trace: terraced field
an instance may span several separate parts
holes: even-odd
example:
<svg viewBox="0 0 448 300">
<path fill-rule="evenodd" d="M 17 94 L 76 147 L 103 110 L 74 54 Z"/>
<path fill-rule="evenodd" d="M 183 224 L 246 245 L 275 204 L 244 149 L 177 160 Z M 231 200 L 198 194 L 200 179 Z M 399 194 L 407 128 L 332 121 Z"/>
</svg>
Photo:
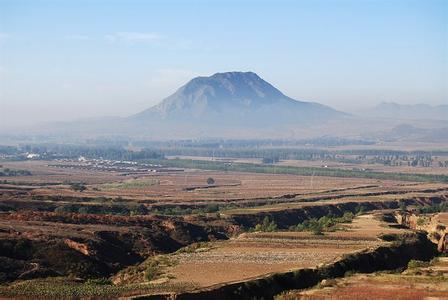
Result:
<svg viewBox="0 0 448 300">
<path fill-rule="evenodd" d="M 163 276 L 168 282 L 190 284 L 198 287 L 207 287 L 220 284 L 245 280 L 278 272 L 283 272 L 294 269 L 312 267 L 331 262 L 346 254 L 387 244 L 378 237 L 383 234 L 405 233 L 406 230 L 392 228 L 378 220 L 378 215 L 368 214 L 357 217 L 351 224 L 344 224 L 340 231 L 327 232 L 323 235 L 314 235 L 308 232 L 264 232 L 244 233 L 225 241 L 210 242 L 190 252 L 186 252 L 170 255 L 169 260 L 175 264 L 163 270 Z"/>
</svg>

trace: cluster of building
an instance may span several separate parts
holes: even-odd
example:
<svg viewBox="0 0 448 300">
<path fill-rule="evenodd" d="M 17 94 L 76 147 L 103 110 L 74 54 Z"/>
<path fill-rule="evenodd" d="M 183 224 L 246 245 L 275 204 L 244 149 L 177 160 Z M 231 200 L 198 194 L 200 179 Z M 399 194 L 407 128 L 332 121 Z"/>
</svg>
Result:
<svg viewBox="0 0 448 300">
<path fill-rule="evenodd" d="M 81 156 L 77 160 L 71 159 L 57 159 L 58 164 L 52 164 L 51 166 L 63 168 L 82 169 L 96 170 L 101 171 L 124 172 L 128 174 L 142 173 L 153 172 L 168 172 L 183 171 L 183 169 L 171 168 L 165 167 L 162 165 L 131 161 L 111 160 L 99 158 L 97 159 L 92 159 Z"/>
</svg>

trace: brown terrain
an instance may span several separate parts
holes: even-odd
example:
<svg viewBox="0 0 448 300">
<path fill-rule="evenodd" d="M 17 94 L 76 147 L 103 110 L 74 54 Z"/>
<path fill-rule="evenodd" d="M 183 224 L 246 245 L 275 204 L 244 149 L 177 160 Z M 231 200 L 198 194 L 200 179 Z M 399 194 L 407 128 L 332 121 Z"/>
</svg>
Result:
<svg viewBox="0 0 448 300">
<path fill-rule="evenodd" d="M 199 286 L 208 286 L 225 282 L 239 281 L 271 273 L 284 272 L 293 269 L 311 267 L 336 260 L 341 255 L 377 246 L 384 243 L 377 237 L 382 234 L 393 233 L 401 233 L 403 230 L 389 228 L 376 219 L 373 215 L 369 214 L 358 217 L 350 224 L 343 226 L 343 231 L 329 232 L 322 236 L 304 232 L 245 233 L 226 241 L 213 242 L 193 253 L 182 253 L 171 256 L 173 260 L 177 262 L 175 266 L 166 270 L 167 275 L 173 275 L 175 281 L 187 281 Z"/>
<path fill-rule="evenodd" d="M 437 182 L 422 182 L 335 177 L 214 171 L 154 167 L 157 171 L 130 171 L 114 167 L 95 166 L 68 161 L 19 161 L 2 163 L 4 168 L 27 170 L 33 175 L 0 177 L 0 279 L 4 284 L 0 286 L 0 295 L 14 297 L 24 295 L 32 297 L 51 286 L 58 286 L 53 297 L 65 297 L 69 286 L 75 285 L 77 296 L 129 296 L 188 291 L 218 287 L 232 283 L 249 281 L 278 273 L 328 264 L 336 261 L 345 255 L 390 244 L 378 237 L 385 234 L 405 234 L 408 230 L 389 227 L 384 221 L 383 216 L 404 207 L 410 209 L 446 203 L 448 196 L 448 184 Z M 357 216 L 351 223 L 343 223 L 319 235 L 308 231 L 299 232 L 288 229 L 304 221 L 329 215 L 340 217 L 347 211 Z M 254 231 L 255 226 L 262 223 L 265 218 L 276 222 L 277 229 L 272 232 Z M 92 285 L 87 281 L 100 279 L 114 284 Z M 72 183 L 82 182 L 85 190 L 77 190 Z M 209 177 L 215 179 L 213 184 L 206 183 Z M 23 290 L 22 285 L 30 286 Z"/>
<path fill-rule="evenodd" d="M 448 260 L 445 256 L 432 261 L 429 267 L 412 268 L 405 271 L 401 274 L 392 274 L 382 273 L 367 275 L 356 275 L 345 278 L 333 280 L 325 280 L 316 288 L 304 291 L 288 292 L 276 297 L 276 300 L 317 299 L 380 299 L 387 300 L 398 299 L 402 300 L 413 299 L 448 299 Z"/>
<path fill-rule="evenodd" d="M 397 299 L 448 299 L 448 257 L 439 257 L 434 259 L 428 264 L 420 265 L 410 265 L 407 269 L 400 273 L 376 273 L 369 275 L 356 275 L 334 280 L 324 280 L 317 287 L 304 291 L 290 291 L 276 297 L 276 300 L 315 299 L 382 299 L 386 300 Z M 405 219 L 398 215 L 397 218 L 399 222 L 407 223 L 412 227 L 418 226 L 425 227 L 431 238 L 431 233 L 445 230 L 448 225 L 448 213 L 444 212 L 425 216 L 405 215 Z M 416 224 L 418 218 L 424 218 L 427 222 L 421 225 Z"/>
</svg>

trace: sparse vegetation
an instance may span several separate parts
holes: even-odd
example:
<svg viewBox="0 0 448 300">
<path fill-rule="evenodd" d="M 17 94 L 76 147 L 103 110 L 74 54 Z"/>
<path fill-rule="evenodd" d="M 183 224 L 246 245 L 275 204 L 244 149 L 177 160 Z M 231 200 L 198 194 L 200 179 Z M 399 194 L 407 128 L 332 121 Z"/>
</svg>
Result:
<svg viewBox="0 0 448 300">
<path fill-rule="evenodd" d="M 158 260 L 151 260 L 147 265 L 146 269 L 144 274 L 145 280 L 150 281 L 155 280 L 161 273 L 161 272 Z"/>
<path fill-rule="evenodd" d="M 417 260 L 410 260 L 408 264 L 408 268 L 410 269 L 421 268 L 428 267 L 430 264 L 430 262 L 423 261 Z"/>
<path fill-rule="evenodd" d="M 417 211 L 422 214 L 434 213 L 443 212 L 447 212 L 448 210 L 448 204 L 447 202 L 443 202 L 443 203 L 431 205 L 429 206 L 423 206 L 418 208 Z"/>
<path fill-rule="evenodd" d="M 31 176 L 32 174 L 30 171 L 26 170 L 21 170 L 6 168 L 0 168 L 0 176 L 10 177 L 17 176 Z"/>
<path fill-rule="evenodd" d="M 419 217 L 417 220 L 417 224 L 418 226 L 422 226 L 426 223 L 426 219 L 423 217 Z"/>
<path fill-rule="evenodd" d="M 170 206 L 157 208 L 152 211 L 153 214 L 168 215 L 181 215 L 200 214 L 213 213 L 218 212 L 221 208 L 219 205 L 215 204 L 207 204 L 207 205 L 194 208 L 177 206 L 171 207 Z M 228 208 L 226 207 L 229 207 L 224 205 L 223 207 Z"/>
<path fill-rule="evenodd" d="M 71 183 L 70 184 L 70 188 L 74 191 L 82 192 L 88 188 L 86 187 L 85 183 L 81 182 L 73 182 Z"/>
<path fill-rule="evenodd" d="M 253 230 L 255 231 L 268 232 L 272 232 L 276 230 L 277 230 L 277 225 L 274 220 L 270 220 L 268 216 L 266 216 L 261 224 L 257 224 L 254 228 Z"/>
<path fill-rule="evenodd" d="M 346 212 L 342 217 L 324 216 L 320 218 L 312 218 L 289 228 L 291 232 L 292 231 L 310 231 L 314 234 L 319 235 L 326 231 L 334 231 L 339 229 L 337 225 L 341 223 L 350 223 L 356 215 L 350 212 Z"/>
<path fill-rule="evenodd" d="M 207 242 L 196 242 L 198 243 L 194 243 L 180 249 L 175 252 L 178 253 L 193 253 L 199 251 L 203 251 L 211 249 L 212 246 Z"/>
</svg>

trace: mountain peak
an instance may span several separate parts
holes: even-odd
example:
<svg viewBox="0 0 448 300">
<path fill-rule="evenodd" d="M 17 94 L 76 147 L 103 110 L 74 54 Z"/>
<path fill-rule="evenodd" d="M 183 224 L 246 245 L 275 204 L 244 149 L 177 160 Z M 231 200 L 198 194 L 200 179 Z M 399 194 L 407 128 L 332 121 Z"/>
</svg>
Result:
<svg viewBox="0 0 448 300">
<path fill-rule="evenodd" d="M 231 71 L 229 72 L 219 72 L 214 74 L 209 78 L 216 78 L 233 79 L 250 78 L 260 80 L 262 79 L 255 73 L 250 71 L 246 72 L 238 71 Z"/>
<path fill-rule="evenodd" d="M 180 90 L 188 95 L 188 93 L 195 93 L 199 90 L 203 90 L 204 92 L 209 94 L 207 99 L 219 98 L 227 100 L 231 99 L 240 98 L 251 99 L 255 100 L 259 98 L 283 98 L 287 97 L 284 95 L 277 89 L 261 78 L 254 72 L 235 72 L 216 73 L 209 77 L 195 77 Z"/>
</svg>

